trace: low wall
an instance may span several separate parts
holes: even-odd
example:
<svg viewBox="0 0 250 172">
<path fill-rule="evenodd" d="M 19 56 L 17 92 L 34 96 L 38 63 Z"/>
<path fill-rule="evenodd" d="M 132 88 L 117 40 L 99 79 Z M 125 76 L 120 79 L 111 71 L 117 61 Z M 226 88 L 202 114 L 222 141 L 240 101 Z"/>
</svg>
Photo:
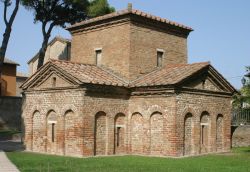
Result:
<svg viewBox="0 0 250 172">
<path fill-rule="evenodd" d="M 21 131 L 21 116 L 22 102 L 22 98 L 20 97 L 10 97 L 2 96 L 4 97 L 0 97 L 0 130 L 14 130 Z"/>
<path fill-rule="evenodd" d="M 232 147 L 241 147 L 250 146 L 250 126 L 248 125 L 242 125 L 244 126 L 232 127 Z"/>
</svg>

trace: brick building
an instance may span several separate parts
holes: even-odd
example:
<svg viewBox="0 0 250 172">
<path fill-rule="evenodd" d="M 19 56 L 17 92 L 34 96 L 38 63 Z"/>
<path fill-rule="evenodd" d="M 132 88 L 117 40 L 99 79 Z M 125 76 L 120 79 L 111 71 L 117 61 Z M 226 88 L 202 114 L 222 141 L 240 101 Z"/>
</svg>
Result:
<svg viewBox="0 0 250 172">
<path fill-rule="evenodd" d="M 50 60 L 21 86 L 25 91 L 25 98 L 23 110 L 24 131 L 26 150 L 37 152 L 80 157 L 85 156 L 123 154 L 155 155 L 170 156 L 196 155 L 205 153 L 230 151 L 231 96 L 236 90 L 207 62 L 201 63 L 187 64 L 187 38 L 192 29 L 183 25 L 133 9 L 129 8 L 124 10 L 78 23 L 68 28 L 72 35 L 71 50 L 71 61 Z"/>
</svg>

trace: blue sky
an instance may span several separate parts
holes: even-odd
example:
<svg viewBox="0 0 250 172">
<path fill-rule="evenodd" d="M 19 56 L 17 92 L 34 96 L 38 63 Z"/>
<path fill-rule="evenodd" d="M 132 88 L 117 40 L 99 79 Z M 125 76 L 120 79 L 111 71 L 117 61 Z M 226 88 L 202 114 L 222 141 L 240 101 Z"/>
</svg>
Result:
<svg viewBox="0 0 250 172">
<path fill-rule="evenodd" d="M 137 9 L 171 20 L 184 24 L 193 28 L 194 30 L 190 35 L 188 39 L 188 47 L 189 63 L 205 61 L 210 61 L 213 66 L 236 88 L 240 88 L 241 84 L 240 80 L 245 73 L 245 66 L 250 65 L 250 0 L 206 0 L 149 0 L 145 1 L 141 0 L 109 0 L 109 3 L 118 10 L 126 8 L 128 2 L 133 3 L 133 8 Z M 15 20 L 6 56 L 19 63 L 18 71 L 24 72 L 28 72 L 27 62 L 40 48 L 42 41 L 41 26 L 39 23 L 35 24 L 33 22 L 33 16 L 32 12 L 28 11 L 21 7 Z M 54 28 L 51 38 L 58 35 L 68 38 L 71 38 L 70 34 L 62 28 Z M 3 33 L 4 24 L 1 17 L 0 24 L 0 32 Z M 1 2 L 0 10 L 1 14 L 3 11 L 3 5 Z"/>
</svg>

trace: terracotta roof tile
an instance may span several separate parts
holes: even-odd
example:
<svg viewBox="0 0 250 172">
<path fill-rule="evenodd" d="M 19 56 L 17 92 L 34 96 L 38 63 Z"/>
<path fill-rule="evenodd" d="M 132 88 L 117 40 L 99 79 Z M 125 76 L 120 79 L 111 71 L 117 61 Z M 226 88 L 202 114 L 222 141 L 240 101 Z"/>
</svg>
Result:
<svg viewBox="0 0 250 172">
<path fill-rule="evenodd" d="M 204 63 L 184 64 L 179 64 L 169 65 L 164 68 L 159 69 L 154 71 L 139 78 L 135 80 L 130 83 L 130 87 L 150 86 L 165 85 L 172 85 L 176 84 L 190 76 L 202 69 L 208 66 L 209 66 L 209 62 L 202 62 Z"/>
<path fill-rule="evenodd" d="M 67 61 L 57 60 L 51 60 L 52 65 L 55 65 L 64 71 L 73 76 L 81 82 L 84 83 L 89 83 L 105 85 L 121 86 L 128 87 L 154 86 L 161 85 L 174 85 L 192 75 L 198 71 L 210 65 L 208 62 L 189 64 L 177 64 L 169 65 L 164 68 L 158 69 L 137 79 L 130 82 L 126 81 L 118 76 L 109 71 L 104 69 L 104 68 L 93 65 L 77 63 Z"/>
<path fill-rule="evenodd" d="M 124 9 L 126 10 L 122 10 L 108 14 L 101 16 L 97 17 L 87 20 L 82 21 L 73 25 L 70 26 L 66 29 L 71 29 L 79 26 L 103 20 L 128 14 L 133 14 L 147 18 L 162 22 L 163 23 L 167 23 L 167 24 L 183 28 L 188 30 L 193 31 L 193 29 L 192 28 L 176 22 L 171 21 L 167 19 L 152 15 L 148 13 L 143 12 L 139 10 L 133 9 L 132 10 Z"/>
<path fill-rule="evenodd" d="M 71 75 L 78 79 L 80 82 L 85 83 L 89 83 L 107 85 L 112 85 L 117 86 L 115 85 L 124 86 L 128 86 L 128 83 L 117 76 L 105 70 L 100 67 L 93 65 L 83 64 L 79 63 L 75 63 L 66 61 L 58 60 L 51 60 L 52 65 L 54 65 L 58 67 L 66 72 Z"/>
</svg>

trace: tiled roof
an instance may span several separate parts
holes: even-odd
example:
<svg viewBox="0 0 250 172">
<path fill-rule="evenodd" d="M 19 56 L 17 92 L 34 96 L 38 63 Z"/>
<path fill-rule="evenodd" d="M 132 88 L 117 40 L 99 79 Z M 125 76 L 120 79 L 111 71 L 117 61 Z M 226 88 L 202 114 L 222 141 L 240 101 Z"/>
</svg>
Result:
<svg viewBox="0 0 250 172">
<path fill-rule="evenodd" d="M 68 27 L 67 29 L 71 29 L 79 26 L 91 23 L 103 20 L 128 14 L 132 14 L 140 16 L 157 21 L 168 24 L 174 26 L 178 27 L 192 31 L 194 30 L 192 28 L 176 22 L 171 21 L 167 19 L 152 15 L 148 13 L 143 12 L 139 10 L 134 9 L 130 10 L 128 9 L 124 9 L 126 10 L 122 10 L 108 14 L 101 16 L 97 17 L 87 20 L 80 22 Z"/>
<path fill-rule="evenodd" d="M 51 60 L 51 63 L 56 66 L 73 76 L 79 80 L 83 83 L 88 83 L 105 85 L 109 85 L 129 87 L 153 86 L 162 85 L 171 85 L 176 84 L 186 78 L 192 75 L 205 67 L 209 66 L 208 62 L 201 63 L 187 64 L 181 64 L 169 65 L 164 68 L 158 69 L 137 79 L 130 82 L 126 81 L 118 76 L 103 68 L 98 66 L 71 62 L 67 61 L 55 60 Z"/>
<path fill-rule="evenodd" d="M 169 65 L 164 68 L 159 69 L 154 71 L 139 78 L 135 80 L 130 83 L 130 87 L 152 86 L 163 85 L 173 85 L 178 83 L 192 75 L 201 70 L 209 66 L 209 62 L 202 62 L 204 63 L 185 64 L 181 64 Z"/>
<path fill-rule="evenodd" d="M 20 66 L 19 65 L 19 64 L 5 57 L 4 60 L 5 65 L 6 64 L 11 64 Z"/>
<path fill-rule="evenodd" d="M 95 65 L 82 64 L 59 60 L 53 60 L 49 61 L 53 64 L 51 65 L 55 65 L 66 72 L 82 82 L 83 83 L 88 83 L 105 85 L 122 86 L 128 86 L 128 83 L 122 79 L 106 70 L 103 69 Z"/>
</svg>

